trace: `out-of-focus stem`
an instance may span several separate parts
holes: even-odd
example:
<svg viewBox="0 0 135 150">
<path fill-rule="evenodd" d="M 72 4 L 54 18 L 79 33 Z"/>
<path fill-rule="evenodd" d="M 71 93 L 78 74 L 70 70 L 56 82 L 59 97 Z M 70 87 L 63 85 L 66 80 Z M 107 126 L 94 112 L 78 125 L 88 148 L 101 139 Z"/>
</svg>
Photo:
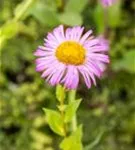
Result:
<svg viewBox="0 0 135 150">
<path fill-rule="evenodd" d="M 109 34 L 109 30 L 108 19 L 108 8 L 104 8 L 104 37 L 107 38 L 108 38 Z"/>
<path fill-rule="evenodd" d="M 15 16 L 13 19 L 13 20 L 18 21 L 18 20 L 22 19 L 22 18 L 24 14 L 34 2 L 35 1 L 37 0 L 27 0 L 25 4 L 22 8 L 20 11 L 19 9 L 19 11 Z"/>
</svg>

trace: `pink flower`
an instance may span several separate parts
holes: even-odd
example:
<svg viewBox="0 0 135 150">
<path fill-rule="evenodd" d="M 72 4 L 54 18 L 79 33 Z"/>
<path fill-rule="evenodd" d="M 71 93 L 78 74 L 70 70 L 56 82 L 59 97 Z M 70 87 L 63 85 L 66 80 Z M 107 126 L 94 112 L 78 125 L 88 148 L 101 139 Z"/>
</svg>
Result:
<svg viewBox="0 0 135 150">
<path fill-rule="evenodd" d="M 34 54 L 40 58 L 36 58 L 36 71 L 41 72 L 42 72 L 42 77 L 46 79 L 51 85 L 64 84 L 65 87 L 69 89 L 75 89 L 78 87 L 80 76 L 83 77 L 85 83 L 88 88 L 90 88 L 92 84 L 92 82 L 95 86 L 96 84 L 95 76 L 100 78 L 105 68 L 105 64 L 109 63 L 109 58 L 107 54 L 104 54 L 108 51 L 109 47 L 107 39 L 106 41 L 103 37 L 94 38 L 91 34 L 92 34 L 92 29 L 87 32 L 83 34 L 84 30 L 84 27 L 77 26 L 70 28 L 64 29 L 63 25 L 61 25 L 56 28 L 50 33 L 48 33 L 47 37 L 43 40 L 45 41 L 44 46 L 39 46 L 37 50 Z"/>
<path fill-rule="evenodd" d="M 111 6 L 116 0 L 101 0 L 102 5 L 105 7 Z"/>
</svg>

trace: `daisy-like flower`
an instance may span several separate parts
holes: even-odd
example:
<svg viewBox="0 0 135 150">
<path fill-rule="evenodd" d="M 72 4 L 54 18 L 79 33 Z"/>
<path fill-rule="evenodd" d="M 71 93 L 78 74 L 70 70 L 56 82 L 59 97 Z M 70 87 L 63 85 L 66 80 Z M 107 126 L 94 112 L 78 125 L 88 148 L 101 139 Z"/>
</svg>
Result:
<svg viewBox="0 0 135 150">
<path fill-rule="evenodd" d="M 110 6 L 117 0 L 100 0 L 103 6 L 106 7 Z"/>
<path fill-rule="evenodd" d="M 109 48 L 108 41 L 101 37 L 95 38 L 92 35 L 92 30 L 87 31 L 89 32 L 84 33 L 84 27 L 77 26 L 70 28 L 64 29 L 63 25 L 61 25 L 56 28 L 50 33 L 48 33 L 47 37 L 43 40 L 45 41 L 44 46 L 39 46 L 37 50 L 34 54 L 40 58 L 36 58 L 36 71 L 41 72 L 42 72 L 42 77 L 47 79 L 46 80 L 53 86 L 59 84 L 64 84 L 65 87 L 69 89 L 75 89 L 77 88 L 79 83 L 80 77 L 83 77 L 87 87 L 90 88 L 92 84 L 96 85 L 96 82 L 95 77 L 99 77 L 100 78 L 105 68 L 105 64 L 109 63 L 109 58 L 107 54 L 105 54 L 108 50 Z"/>
</svg>

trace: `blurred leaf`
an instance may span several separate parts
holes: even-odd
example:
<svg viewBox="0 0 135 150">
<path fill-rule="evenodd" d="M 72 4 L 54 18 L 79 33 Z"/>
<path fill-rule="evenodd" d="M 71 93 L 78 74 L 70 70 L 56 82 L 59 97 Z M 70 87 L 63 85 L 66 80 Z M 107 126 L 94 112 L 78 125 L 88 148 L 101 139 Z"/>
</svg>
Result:
<svg viewBox="0 0 135 150">
<path fill-rule="evenodd" d="M 112 68 L 117 71 L 118 70 L 124 69 L 125 70 L 129 71 L 131 73 L 135 73 L 135 50 L 131 50 L 127 52 L 126 52 L 121 60 L 115 60 L 117 61 L 112 64 Z"/>
<path fill-rule="evenodd" d="M 15 34 L 16 36 L 17 31 L 18 33 L 19 27 L 20 22 L 12 21 L 10 21 L 8 22 L 1 27 L 0 29 L 1 35 L 0 33 L 0 38 L 4 38 L 8 39 L 14 36 Z"/>
<path fill-rule="evenodd" d="M 82 150 L 82 145 L 81 141 L 82 137 L 82 126 L 79 126 L 77 130 L 68 137 L 64 139 L 60 145 L 60 148 L 63 150 Z"/>
<path fill-rule="evenodd" d="M 62 23 L 66 25 L 73 26 L 77 25 L 81 25 L 82 23 L 82 16 L 80 14 L 71 12 L 66 12 L 64 13 L 59 15 L 59 19 L 61 22 Z"/>
<path fill-rule="evenodd" d="M 70 122 L 74 116 L 77 110 L 77 109 L 79 106 L 81 102 L 81 99 L 77 99 L 79 100 L 74 100 L 76 101 L 72 102 L 68 105 L 67 106 L 65 112 L 65 122 Z"/>
<path fill-rule="evenodd" d="M 81 13 L 85 7 L 88 2 L 88 0 L 68 0 L 66 5 L 65 10 L 66 12 L 70 12 Z"/>
<path fill-rule="evenodd" d="M 56 98 L 57 98 L 59 102 L 63 102 L 65 98 L 65 91 L 64 87 L 61 87 L 63 86 L 59 84 L 58 86 L 57 84 L 56 93 Z"/>
<path fill-rule="evenodd" d="M 3 25 L 0 29 L 0 43 L 1 47 L 0 50 L 2 50 L 2 47 L 7 39 L 9 39 L 13 37 L 17 34 L 19 30 L 20 22 L 13 21 L 9 21 Z"/>
<path fill-rule="evenodd" d="M 55 9 L 50 9 L 50 7 L 49 7 L 41 1 L 40 1 L 37 3 L 36 4 L 32 9 L 31 7 L 31 11 L 30 9 L 31 13 L 41 24 L 49 26 L 55 26 L 59 24 L 58 16 Z"/>
<path fill-rule="evenodd" d="M 19 75 L 20 74 L 21 76 L 25 75 L 26 76 L 25 72 L 23 70 L 23 74 L 21 71 L 21 75 L 20 72 L 23 68 L 26 69 L 26 67 L 24 61 L 30 62 L 32 61 L 34 56 L 32 55 L 32 51 L 35 47 L 34 43 L 30 43 L 28 39 L 29 38 L 23 37 L 21 38 L 15 38 L 10 40 L 10 44 L 6 44 L 3 48 L 2 55 L 1 60 L 2 58 L 2 64 L 3 70 L 7 70 L 12 72 L 13 74 L 13 72 Z M 8 57 L 8 62 L 7 60 Z M 34 69 L 33 70 L 34 72 Z"/>
<path fill-rule="evenodd" d="M 54 132 L 62 136 L 64 136 L 65 135 L 63 127 L 63 121 L 60 114 L 56 111 L 47 109 L 43 109 L 46 114 L 47 120 L 50 127 Z"/>
</svg>

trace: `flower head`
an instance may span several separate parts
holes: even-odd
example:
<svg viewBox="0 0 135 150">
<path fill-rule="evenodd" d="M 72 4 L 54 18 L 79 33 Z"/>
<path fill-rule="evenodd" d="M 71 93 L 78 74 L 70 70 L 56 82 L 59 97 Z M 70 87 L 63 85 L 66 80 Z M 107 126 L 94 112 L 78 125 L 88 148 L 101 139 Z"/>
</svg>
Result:
<svg viewBox="0 0 135 150">
<path fill-rule="evenodd" d="M 108 41 L 106 40 L 102 37 L 94 38 L 94 37 L 90 35 L 92 34 L 92 30 L 90 30 L 84 34 L 83 33 L 84 31 L 84 27 L 77 26 L 70 28 L 64 29 L 63 25 L 61 25 L 56 28 L 50 33 L 48 33 L 47 37 L 43 40 L 45 40 L 44 46 L 39 46 L 37 50 L 34 54 L 40 58 L 36 58 L 36 71 L 42 72 L 42 77 L 46 79 L 51 85 L 64 84 L 65 87 L 69 89 L 76 89 L 79 83 L 80 76 L 82 76 L 87 87 L 90 88 L 92 84 L 96 85 L 95 77 L 101 77 L 102 74 L 105 68 L 105 64 L 109 63 L 109 59 L 108 55 L 104 54 L 107 52 L 109 48 Z"/>
<path fill-rule="evenodd" d="M 111 6 L 116 0 L 101 0 L 102 5 L 105 7 Z"/>
</svg>

